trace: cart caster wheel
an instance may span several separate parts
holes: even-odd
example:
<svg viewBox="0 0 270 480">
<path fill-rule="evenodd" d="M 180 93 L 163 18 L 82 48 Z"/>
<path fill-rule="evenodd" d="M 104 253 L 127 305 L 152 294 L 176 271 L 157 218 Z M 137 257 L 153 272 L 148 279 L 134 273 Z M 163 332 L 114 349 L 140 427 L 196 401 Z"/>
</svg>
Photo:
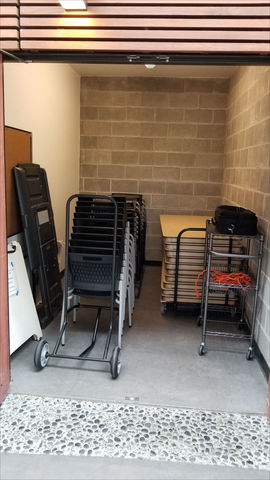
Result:
<svg viewBox="0 0 270 480">
<path fill-rule="evenodd" d="M 203 345 L 201 344 L 199 348 L 199 355 L 201 356 L 205 354 L 206 350 L 205 349 L 205 345 Z"/>
<path fill-rule="evenodd" d="M 121 368 L 121 363 L 120 358 L 121 350 L 119 347 L 115 347 L 112 354 L 110 361 L 110 367 L 112 378 L 112 379 L 116 379 L 119 376 Z"/>
<path fill-rule="evenodd" d="M 246 358 L 248 361 L 253 360 L 254 356 L 253 358 L 253 350 L 251 349 L 249 349 L 246 355 Z"/>
<path fill-rule="evenodd" d="M 33 337 L 34 341 L 40 342 L 39 341 L 43 338 L 36 335 L 33 335 Z"/>
<path fill-rule="evenodd" d="M 202 324 L 202 320 L 201 316 L 198 316 L 197 321 L 197 326 L 201 326 Z"/>
<path fill-rule="evenodd" d="M 167 311 L 167 304 L 165 303 L 161 303 L 161 306 L 160 311 L 163 316 Z"/>
<path fill-rule="evenodd" d="M 34 355 L 34 363 L 37 370 L 39 371 L 46 367 L 48 360 L 49 349 L 49 345 L 47 341 L 43 339 L 44 340 L 39 341 L 36 347 Z"/>
</svg>

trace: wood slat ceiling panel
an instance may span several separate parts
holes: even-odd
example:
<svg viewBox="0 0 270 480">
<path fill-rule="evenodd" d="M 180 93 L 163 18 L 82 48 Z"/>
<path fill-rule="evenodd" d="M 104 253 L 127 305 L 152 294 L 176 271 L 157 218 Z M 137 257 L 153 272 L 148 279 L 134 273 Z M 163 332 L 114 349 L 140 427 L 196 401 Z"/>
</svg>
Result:
<svg viewBox="0 0 270 480">
<path fill-rule="evenodd" d="M 1 0 L 1 6 L 10 6 L 8 5 L 15 6 L 13 5 L 18 6 L 19 6 L 19 1 L 21 0 Z M 52 0 L 52 1 L 54 4 L 56 0 Z"/>
<path fill-rule="evenodd" d="M 24 50 L 75 50 L 105 52 L 141 52 L 150 53 L 167 52 L 180 53 L 253 53 L 270 54 L 270 0 L 168 0 L 167 2 L 160 0 L 87 0 L 87 11 L 65 11 L 57 0 L 20 0 L 20 47 Z M 1 8 L 6 12 L 17 4 L 16 0 L 3 0 L 2 4 L 6 4 Z"/>
<path fill-rule="evenodd" d="M 91 16 L 123 16 L 140 17 L 153 16 L 163 17 L 180 16 L 213 17 L 264 17 L 270 15 L 270 5 L 262 6 L 259 4 L 250 6 L 236 5 L 231 5 L 225 6 L 216 4 L 215 6 L 203 5 L 194 5 L 190 6 L 182 5 L 172 5 L 166 4 L 155 6 L 153 5 L 149 6 L 146 1 L 144 5 L 132 5 L 131 7 L 129 2 L 125 2 L 127 3 L 120 6 L 108 5 L 106 4 L 97 6 L 92 4 L 88 6 L 88 11 Z M 21 5 L 20 12 L 20 16 L 30 16 L 41 15 L 39 16 L 61 15 L 65 14 L 65 10 L 59 5 L 31 5 L 27 6 Z"/>
<path fill-rule="evenodd" d="M 6 29 L 2 29 L 0 30 L 1 36 L 1 40 L 2 38 L 9 39 L 15 39 L 19 40 L 19 33 L 18 29 L 13 29 L 10 28 Z"/>
<path fill-rule="evenodd" d="M 8 5 L 4 5 L 2 2 L 0 5 L 0 16 L 8 17 L 9 16 L 19 17 L 18 5 L 16 1 L 14 1 L 12 6 L 11 4 Z"/>
<path fill-rule="evenodd" d="M 19 31 L 19 19 L 16 17 L 1 17 L 0 15 L 0 29 L 13 28 L 17 28 Z"/>
<path fill-rule="evenodd" d="M 14 40 L 2 39 L 1 35 L 2 35 L 0 30 L 0 49 L 8 51 L 11 50 L 11 51 L 15 50 L 19 50 L 19 42 L 18 40 Z"/>
<path fill-rule="evenodd" d="M 239 53 L 250 53 L 257 54 L 261 53 L 270 54 L 269 43 L 251 43 L 247 45 L 246 43 L 227 43 L 221 42 L 217 43 L 211 42 L 202 43 L 188 42 L 179 43 L 173 42 L 143 42 L 127 41 L 123 42 L 115 41 L 106 42 L 94 41 L 80 41 L 30 40 L 21 40 L 21 48 L 27 50 L 50 50 L 54 51 L 59 50 L 76 50 L 102 52 L 136 52 L 151 53 L 155 52 L 190 53 Z"/>
<path fill-rule="evenodd" d="M 2 0 L 0 6 L 0 49 L 7 50 L 19 50 L 19 0 Z"/>
<path fill-rule="evenodd" d="M 132 5 L 162 5 L 166 4 L 177 5 L 207 5 L 235 5 L 257 5 L 255 6 L 262 5 L 269 6 L 269 0 L 206 0 L 169 0 L 165 2 L 165 0 L 130 0 L 129 2 L 126 0 L 94 0 L 88 1 L 88 5 L 113 5 L 117 4 Z M 59 5 L 59 0 L 20 0 L 20 5 Z M 8 0 L 9 4 L 13 2 L 13 0 Z M 2 3 L 7 3 L 7 0 L 6 1 Z"/>
<path fill-rule="evenodd" d="M 244 29 L 257 29 L 270 31 L 270 22 L 269 18 L 252 19 L 252 27 L 250 19 L 194 19 L 185 19 L 171 18 L 168 23 L 168 18 L 140 18 L 139 23 L 137 18 L 128 18 L 124 17 L 114 18 L 92 18 L 88 16 L 77 17 L 71 16 L 66 16 L 62 17 L 21 17 L 20 24 L 22 28 L 37 28 L 41 27 L 46 28 L 117 28 L 137 28 L 158 29 L 160 28 L 168 30 L 173 29 L 215 29 L 219 31 L 222 29 L 235 29 L 240 31 Z"/>
<path fill-rule="evenodd" d="M 59 29 L 31 29 L 21 30 L 21 39 L 35 39 L 39 38 L 54 39 L 64 39 L 69 40 L 80 39 L 93 41 L 104 40 L 121 40 L 126 41 L 127 39 L 137 41 L 156 41 L 157 39 L 167 41 L 199 41 L 203 42 L 208 41 L 220 41 L 220 32 L 209 30 L 200 31 L 180 30 L 138 30 L 134 29 L 128 31 L 124 30 L 80 29 Z M 222 39 L 230 42 L 237 41 L 262 41 L 267 42 L 269 39 L 269 32 L 265 31 L 224 31 L 222 34 Z"/>
</svg>

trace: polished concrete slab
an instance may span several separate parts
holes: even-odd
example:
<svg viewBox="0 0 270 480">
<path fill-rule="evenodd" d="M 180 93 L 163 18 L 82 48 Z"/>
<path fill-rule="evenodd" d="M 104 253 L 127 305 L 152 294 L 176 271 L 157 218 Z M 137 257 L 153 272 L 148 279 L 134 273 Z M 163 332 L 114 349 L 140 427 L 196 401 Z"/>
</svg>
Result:
<svg viewBox="0 0 270 480">
<path fill-rule="evenodd" d="M 196 316 L 175 316 L 171 314 L 161 315 L 159 299 L 160 295 L 160 267 L 147 267 L 140 297 L 136 303 L 134 315 L 134 326 L 130 329 L 126 326 L 123 341 L 122 369 L 118 379 L 112 380 L 108 365 L 82 362 L 50 359 L 46 368 L 40 372 L 36 372 L 33 361 L 35 342 L 30 340 L 12 356 L 11 367 L 11 393 L 22 393 L 35 395 L 115 402 L 123 402 L 127 404 L 179 407 L 235 413 L 266 414 L 267 383 L 257 360 L 247 361 L 245 356 L 248 345 L 226 339 L 215 338 L 208 342 L 208 353 L 202 357 L 198 355 L 201 331 L 196 324 Z M 269 472 L 233 467 L 221 467 L 169 462 L 158 462 L 147 460 L 136 460 L 84 457 L 66 457 L 45 455 L 3 454 L 1 465 L 1 479 L 41 479 L 45 478 L 58 479 L 122 479 L 200 479 L 269 479 Z M 89 342 L 89 322 L 93 322 L 93 314 L 84 311 L 74 326 L 71 321 L 64 351 L 71 353 L 79 353 Z M 56 339 L 59 323 L 55 321 L 43 332 L 52 348 Z M 97 345 L 96 353 L 101 353 L 104 336 L 101 332 Z M 103 330 L 107 327 L 104 321 Z"/>
<path fill-rule="evenodd" d="M 133 460 L 109 458 L 52 456 L 44 455 L 19 455 L 1 454 L 0 459 L 0 476 L 1 480 L 269 480 L 269 472 L 265 471 L 249 469 L 250 470 L 233 467 L 221 467 L 205 465 L 187 464 L 188 463 L 159 462 L 143 460 Z"/>
<path fill-rule="evenodd" d="M 33 360 L 36 342 L 30 341 L 12 356 L 11 369 L 11 392 L 44 395 L 65 396 L 107 401 L 129 401 L 130 396 L 142 404 L 167 405 L 225 411 L 230 412 L 265 413 L 266 409 L 267 384 L 257 360 L 247 361 L 245 356 L 248 344 L 221 338 L 210 339 L 208 343 L 208 353 L 202 357 L 198 355 L 201 333 L 194 316 L 175 316 L 171 314 L 161 315 L 159 298 L 160 288 L 160 267 L 147 267 L 145 273 L 141 294 L 135 305 L 134 324 L 132 328 L 125 327 L 122 355 L 122 369 L 118 379 L 112 380 L 108 365 L 78 361 L 50 359 L 46 368 L 40 372 L 35 371 Z M 77 325 L 71 324 L 66 337 L 66 345 L 63 351 L 78 354 L 90 343 L 89 322 L 93 322 L 94 312 L 82 310 L 78 315 Z M 44 332 L 44 337 L 48 338 L 51 350 L 54 345 L 60 322 L 54 321 Z M 104 343 L 104 339 L 101 333 L 94 354 L 101 354 Z M 113 337 L 112 344 L 117 340 Z"/>
</svg>

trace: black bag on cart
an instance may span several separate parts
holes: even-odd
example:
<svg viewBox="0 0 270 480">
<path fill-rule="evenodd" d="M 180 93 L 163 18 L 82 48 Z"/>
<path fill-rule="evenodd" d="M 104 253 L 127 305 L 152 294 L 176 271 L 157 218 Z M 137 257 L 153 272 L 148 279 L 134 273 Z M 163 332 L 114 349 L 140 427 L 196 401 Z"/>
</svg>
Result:
<svg viewBox="0 0 270 480">
<path fill-rule="evenodd" d="M 216 208 L 215 213 L 213 220 L 212 220 L 218 231 L 223 234 L 246 235 L 256 235 L 257 231 L 257 217 L 255 213 L 249 210 L 242 207 L 233 206 L 227 205 L 221 205 Z"/>
</svg>

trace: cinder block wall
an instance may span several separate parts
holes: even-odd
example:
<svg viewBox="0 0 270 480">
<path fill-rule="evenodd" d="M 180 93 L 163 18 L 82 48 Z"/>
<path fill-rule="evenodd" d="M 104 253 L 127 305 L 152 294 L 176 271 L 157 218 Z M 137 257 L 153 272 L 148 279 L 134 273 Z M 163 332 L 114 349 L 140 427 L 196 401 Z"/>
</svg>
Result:
<svg viewBox="0 0 270 480">
<path fill-rule="evenodd" d="M 134 192 L 143 194 L 147 204 L 147 216 L 148 222 L 146 259 L 151 260 L 161 260 L 161 236 L 159 218 L 160 213 L 175 214 L 212 214 L 215 207 L 221 200 L 221 187 L 223 167 L 224 141 L 228 85 L 228 80 L 218 79 L 191 79 L 135 77 L 82 77 L 81 82 L 81 192 L 88 193 Z"/>
<path fill-rule="evenodd" d="M 266 237 L 262 277 L 262 284 L 258 312 L 257 331 L 256 335 L 257 341 L 266 361 L 270 366 L 270 234 L 270 67 L 241 67 L 236 74 L 232 77 L 228 99 L 228 106 L 227 129 L 225 148 L 223 202 L 246 207 L 256 212 L 259 218 L 259 225 Z"/>
</svg>

